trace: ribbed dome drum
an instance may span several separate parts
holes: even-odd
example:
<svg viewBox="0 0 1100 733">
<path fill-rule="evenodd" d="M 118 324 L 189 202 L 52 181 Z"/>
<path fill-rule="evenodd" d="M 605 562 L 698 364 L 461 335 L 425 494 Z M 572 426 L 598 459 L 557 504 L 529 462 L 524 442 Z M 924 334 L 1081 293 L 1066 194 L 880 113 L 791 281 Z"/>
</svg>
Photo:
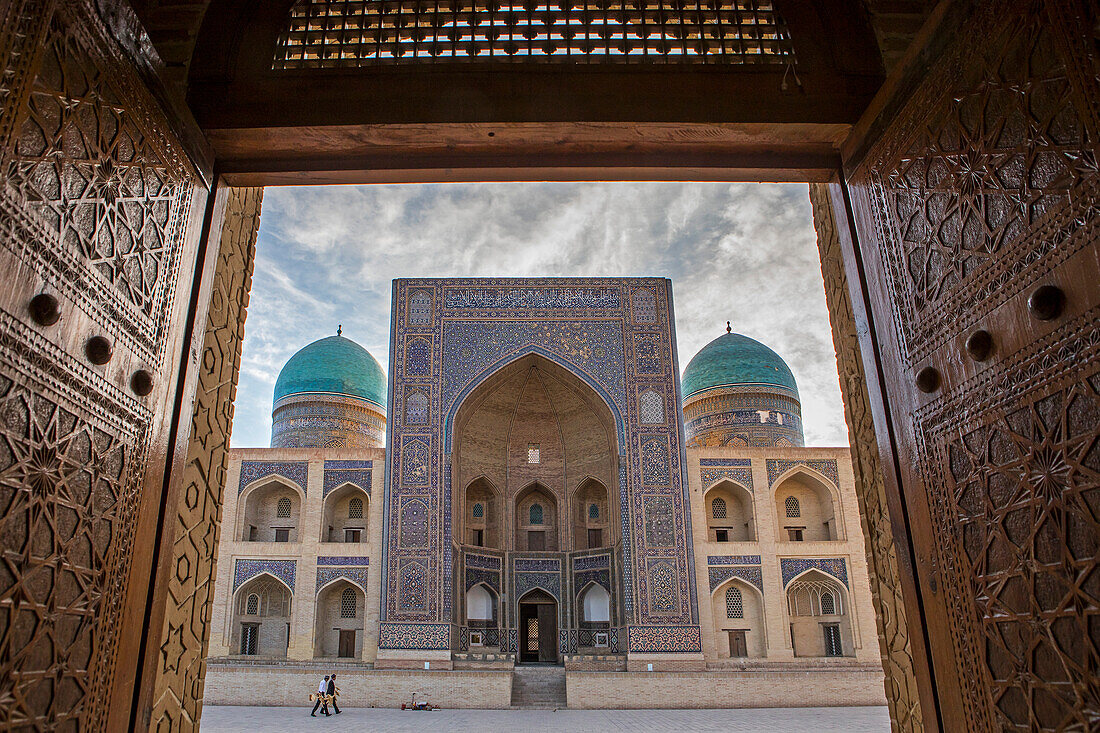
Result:
<svg viewBox="0 0 1100 733">
<path fill-rule="evenodd" d="M 688 446 L 800 446 L 804 444 L 799 396 L 794 376 L 782 358 L 766 345 L 740 334 L 728 332 L 704 346 L 687 365 L 682 378 L 685 435 Z"/>
<path fill-rule="evenodd" d="M 295 353 L 281 370 L 275 386 L 271 447 L 383 447 L 386 423 L 386 379 L 380 364 L 366 349 L 340 334 L 315 341 Z"/>
</svg>

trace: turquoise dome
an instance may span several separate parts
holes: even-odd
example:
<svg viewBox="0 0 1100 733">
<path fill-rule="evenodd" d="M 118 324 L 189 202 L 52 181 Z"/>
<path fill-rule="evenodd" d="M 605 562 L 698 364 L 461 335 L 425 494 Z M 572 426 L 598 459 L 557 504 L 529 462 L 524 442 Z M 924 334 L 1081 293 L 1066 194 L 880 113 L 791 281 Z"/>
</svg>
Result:
<svg viewBox="0 0 1100 733">
<path fill-rule="evenodd" d="M 386 378 L 378 361 L 362 346 L 344 337 L 338 335 L 321 339 L 304 347 L 291 357 L 280 372 L 274 391 L 274 403 L 289 395 L 308 393 L 327 393 L 353 396 L 373 402 L 382 407 L 386 406 Z"/>
<path fill-rule="evenodd" d="M 682 393 L 685 398 L 712 388 L 735 385 L 762 384 L 785 388 L 797 395 L 797 385 L 791 370 L 779 355 L 763 344 L 751 338 L 735 333 L 726 333 L 703 347 L 687 365 L 682 378 Z"/>
</svg>

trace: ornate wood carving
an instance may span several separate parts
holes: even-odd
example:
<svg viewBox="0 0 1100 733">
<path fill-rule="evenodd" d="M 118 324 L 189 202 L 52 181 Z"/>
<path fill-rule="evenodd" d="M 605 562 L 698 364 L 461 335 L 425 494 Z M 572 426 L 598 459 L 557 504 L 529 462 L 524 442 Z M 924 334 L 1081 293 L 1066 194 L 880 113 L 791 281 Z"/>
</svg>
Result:
<svg viewBox="0 0 1100 733">
<path fill-rule="evenodd" d="M 175 534 L 165 622 L 159 638 L 159 660 L 154 689 L 151 729 L 198 730 L 199 724 L 220 527 L 222 500 L 246 311 L 250 290 L 263 189 L 257 188 L 229 188 L 228 192 L 201 358 L 183 486 L 176 507 Z"/>
<path fill-rule="evenodd" d="M 153 99 L 107 33 L 90 3 L 10 2 L 0 9 L 0 54 L 5 64 L 0 86 L 0 264 L 4 285 L 0 295 L 0 610 L 1 727 L 96 730 L 108 728 L 108 715 L 127 726 L 137 665 L 140 622 L 148 595 L 150 554 L 165 466 L 165 444 L 174 403 L 186 301 L 196 244 L 205 193 Z M 56 299 L 59 320 L 39 326 L 27 304 L 42 291 Z M 95 336 L 107 344 L 94 361 L 86 345 Z"/>
<path fill-rule="evenodd" d="M 838 235 L 826 185 L 810 185 L 810 194 L 839 374 L 851 444 L 856 492 L 867 551 L 868 567 L 884 671 L 886 695 L 895 731 L 924 730 L 910 641 L 909 622 L 905 609 L 896 548 L 867 387 L 867 383 Z"/>
<path fill-rule="evenodd" d="M 969 730 L 1083 730 L 1095 728 L 1100 716 L 1095 674 L 1100 665 L 1100 523 L 1096 507 L 1100 496 L 1100 358 L 1100 226 L 1096 142 L 1100 137 L 1100 69 L 1092 31 L 1098 18 L 1095 5 L 1068 0 L 994 2 L 976 3 L 974 11 L 908 98 L 896 101 L 896 113 L 848 176 L 868 279 L 877 286 L 873 302 L 879 333 L 903 498 L 911 528 L 942 718 Z M 1066 293 L 1065 311 L 1051 320 L 1039 320 L 1027 306 L 1028 295 L 1042 285 L 1056 285 Z M 964 342 L 978 328 L 992 334 L 992 347 L 984 361 L 969 357 Z M 930 366 L 941 374 L 940 384 L 925 395 L 913 384 L 917 373 Z"/>
</svg>

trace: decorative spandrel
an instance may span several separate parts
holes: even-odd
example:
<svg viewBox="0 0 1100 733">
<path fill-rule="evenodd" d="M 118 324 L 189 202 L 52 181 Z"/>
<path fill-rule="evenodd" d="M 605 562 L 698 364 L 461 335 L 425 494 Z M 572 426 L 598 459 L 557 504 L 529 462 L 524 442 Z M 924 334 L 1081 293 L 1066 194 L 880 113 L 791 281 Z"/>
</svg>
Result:
<svg viewBox="0 0 1100 733">
<path fill-rule="evenodd" d="M 794 51 L 786 26 L 771 0 L 700 0 L 690 3 L 661 0 L 528 0 L 509 2 L 470 0 L 300 0 L 293 5 L 277 44 L 273 69 L 350 67 L 441 62 L 641 63 L 746 64 L 786 64 L 794 61 Z"/>
</svg>

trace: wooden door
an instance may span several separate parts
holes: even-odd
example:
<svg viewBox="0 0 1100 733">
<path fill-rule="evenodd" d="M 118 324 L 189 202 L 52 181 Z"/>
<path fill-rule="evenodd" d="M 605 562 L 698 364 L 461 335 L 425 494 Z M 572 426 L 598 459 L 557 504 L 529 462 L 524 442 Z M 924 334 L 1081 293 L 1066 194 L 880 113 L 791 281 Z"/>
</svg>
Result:
<svg viewBox="0 0 1100 733">
<path fill-rule="evenodd" d="M 538 653 L 538 661 L 543 662 L 555 663 L 558 659 L 558 638 L 556 614 L 556 605 L 548 603 L 542 603 L 537 606 L 538 612 L 538 634 L 539 640 Z"/>
<path fill-rule="evenodd" d="M 339 636 L 338 657 L 345 658 L 350 658 L 355 656 L 355 646 L 356 630 L 339 630 Z"/>
<path fill-rule="evenodd" d="M 161 542 L 160 505 L 173 482 L 167 471 L 180 414 L 191 416 L 179 386 L 186 328 L 197 316 L 190 297 L 207 194 L 203 180 L 144 81 L 105 27 L 95 2 L 21 2 L 0 5 L 0 56 L 5 64 L 0 97 L 0 419 L 0 531 L 4 571 L 0 575 L 0 677 L 5 681 L 0 728 L 130 730 L 131 710 L 144 659 L 159 658 L 156 673 L 169 666 L 182 634 L 162 650 L 160 634 L 166 588 L 150 591 L 150 580 L 168 565 L 153 566 Z"/>
<path fill-rule="evenodd" d="M 745 630 L 733 630 L 728 632 L 729 642 L 729 649 L 730 657 L 738 658 L 747 656 L 747 643 Z"/>
<path fill-rule="evenodd" d="M 912 546 L 899 549 L 903 572 L 915 571 L 916 587 L 907 599 L 909 622 L 928 652 L 935 699 L 921 701 L 927 718 L 938 708 L 945 728 L 974 731 L 1091 729 L 1100 713 L 1095 679 L 1100 663 L 1100 447 L 1100 207 L 1097 144 L 1100 139 L 1100 64 L 1093 34 L 1100 16 L 1095 4 L 1066 0 L 988 0 L 950 5 L 924 57 L 919 57 L 910 76 L 900 80 L 865 139 L 849 141 L 845 172 L 858 245 L 849 252 L 848 273 L 865 273 L 864 290 L 853 293 L 875 336 L 866 340 L 865 365 L 883 410 L 876 420 L 894 523 L 909 533 Z M 834 196 L 834 211 L 845 215 L 844 203 Z"/>
<path fill-rule="evenodd" d="M 539 604 L 520 604 L 519 624 L 520 644 L 520 661 L 529 662 L 539 661 L 540 633 L 539 615 L 538 610 Z"/>
</svg>

